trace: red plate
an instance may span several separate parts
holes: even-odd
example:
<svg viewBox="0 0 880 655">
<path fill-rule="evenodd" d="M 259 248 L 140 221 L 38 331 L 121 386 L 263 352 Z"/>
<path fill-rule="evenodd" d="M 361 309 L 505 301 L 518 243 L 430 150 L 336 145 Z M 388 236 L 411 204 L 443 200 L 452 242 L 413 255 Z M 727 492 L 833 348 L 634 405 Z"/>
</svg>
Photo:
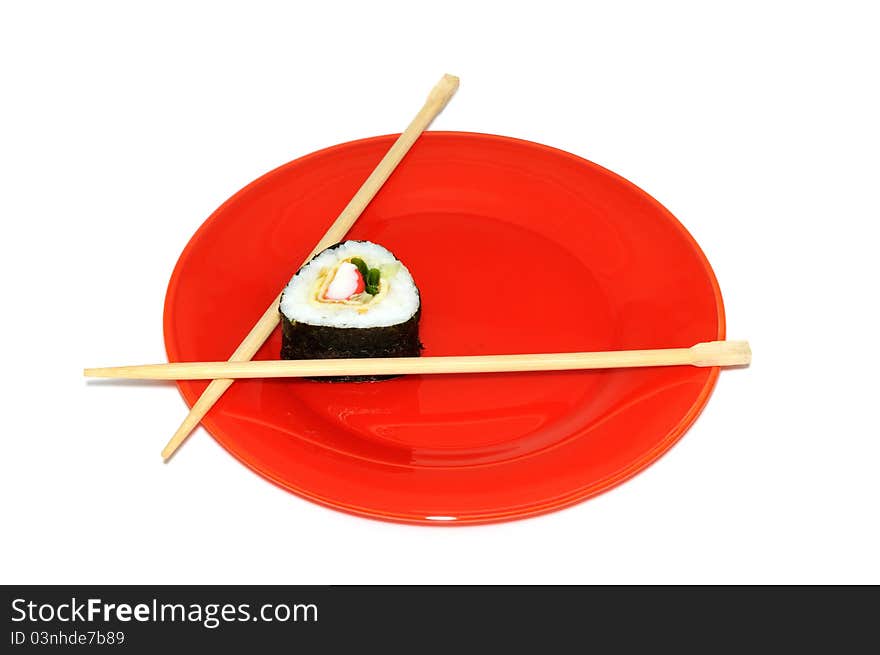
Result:
<svg viewBox="0 0 880 655">
<path fill-rule="evenodd" d="M 572 154 L 534 143 L 484 134 L 431 132 L 423 135 L 350 232 L 350 238 L 373 240 L 388 247 L 408 266 L 421 290 L 423 308 L 421 334 L 427 356 L 678 347 L 725 337 L 722 298 L 710 265 L 692 237 L 663 206 L 628 181 Z M 718 375 L 718 368 L 670 367 L 611 371 L 415 376 L 375 383 L 332 384 L 299 380 L 246 380 L 235 382 L 203 422 L 213 437 L 244 464 L 287 490 L 331 507 L 375 518 L 425 524 L 471 524 L 521 518 L 565 507 L 613 487 L 648 466 L 679 439 L 705 405 Z M 393 142 L 392 135 L 338 145 L 297 159 L 259 178 L 229 199 L 198 230 L 178 260 L 167 291 L 164 326 L 169 361 L 222 360 L 229 356 Z M 188 380 L 178 386 L 190 406 L 207 384 Z M 277 330 L 256 358 L 277 359 L 281 344 Z"/>
</svg>

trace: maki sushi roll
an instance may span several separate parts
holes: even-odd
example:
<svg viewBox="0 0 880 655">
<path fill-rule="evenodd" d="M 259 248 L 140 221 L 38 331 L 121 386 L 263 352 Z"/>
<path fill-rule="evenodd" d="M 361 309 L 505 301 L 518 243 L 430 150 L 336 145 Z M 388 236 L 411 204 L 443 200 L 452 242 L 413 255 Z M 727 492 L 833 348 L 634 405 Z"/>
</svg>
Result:
<svg viewBox="0 0 880 655">
<path fill-rule="evenodd" d="M 422 348 L 419 338 L 420 298 L 418 290 L 409 271 L 389 250 L 373 242 L 349 240 L 330 247 L 316 255 L 295 274 L 282 293 L 280 307 L 282 330 L 281 359 L 298 359 L 402 357 L 419 356 Z M 328 381 L 361 381 L 385 379 L 395 376 L 344 376 L 313 378 Z"/>
</svg>

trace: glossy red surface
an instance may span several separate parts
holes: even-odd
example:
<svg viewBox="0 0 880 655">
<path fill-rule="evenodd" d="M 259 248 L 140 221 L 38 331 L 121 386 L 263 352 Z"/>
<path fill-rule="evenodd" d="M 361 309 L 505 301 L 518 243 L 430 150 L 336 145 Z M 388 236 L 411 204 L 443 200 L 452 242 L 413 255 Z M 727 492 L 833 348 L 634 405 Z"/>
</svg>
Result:
<svg viewBox="0 0 880 655">
<path fill-rule="evenodd" d="M 481 354 L 678 347 L 725 337 L 722 299 L 710 265 L 691 236 L 662 205 L 626 180 L 574 155 L 538 144 L 493 135 L 430 132 L 423 135 L 348 235 L 385 244 L 408 266 L 421 290 L 424 355 Z M 298 380 L 244 380 L 236 382 L 205 419 L 206 429 L 233 455 L 266 478 L 299 495 L 339 509 L 376 518 L 426 524 L 468 524 L 520 518 L 564 507 L 611 488 L 646 467 L 678 440 L 707 402 L 719 370 L 672 367 L 607 371 L 415 376 L 380 382 L 331 384 Z M 339 145 L 308 155 L 266 174 L 233 196 L 206 221 L 184 250 L 171 278 L 165 306 L 165 337 L 170 361 L 227 359 L 392 143 L 391 135 Z M 191 406 L 207 384 L 190 380 L 178 386 Z M 277 359 L 281 344 L 277 330 L 256 358 Z"/>
</svg>

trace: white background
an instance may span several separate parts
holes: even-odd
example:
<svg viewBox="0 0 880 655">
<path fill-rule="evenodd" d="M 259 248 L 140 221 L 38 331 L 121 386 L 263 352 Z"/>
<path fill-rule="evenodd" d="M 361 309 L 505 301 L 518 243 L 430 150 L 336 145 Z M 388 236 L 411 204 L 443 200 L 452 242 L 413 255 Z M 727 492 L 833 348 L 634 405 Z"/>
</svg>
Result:
<svg viewBox="0 0 880 655">
<path fill-rule="evenodd" d="M 0 579 L 3 583 L 735 583 L 880 582 L 878 510 L 880 453 L 877 422 L 878 240 L 880 160 L 877 21 L 868 13 L 872 3 L 736 3 L 723 10 L 704 3 L 556 3 L 531 3 L 277 3 L 114 3 L 5 3 L 0 11 L 0 214 L 2 225 L 3 338 Z M 92 386 L 80 377 L 83 366 L 163 361 L 162 306 L 168 276 L 189 236 L 224 199 L 258 175 L 290 159 L 345 140 L 402 130 L 443 72 L 460 75 L 462 88 L 433 128 L 499 133 L 542 142 L 579 154 L 624 175 L 663 202 L 695 236 L 712 262 L 724 293 L 730 338 L 749 338 L 755 355 L 751 369 L 724 372 L 705 412 L 681 442 L 649 470 L 601 497 L 542 518 L 478 528 L 434 529 L 380 523 L 328 510 L 283 492 L 238 464 L 200 428 L 171 463 L 163 466 L 158 452 L 186 412 L 174 386 Z"/>
</svg>

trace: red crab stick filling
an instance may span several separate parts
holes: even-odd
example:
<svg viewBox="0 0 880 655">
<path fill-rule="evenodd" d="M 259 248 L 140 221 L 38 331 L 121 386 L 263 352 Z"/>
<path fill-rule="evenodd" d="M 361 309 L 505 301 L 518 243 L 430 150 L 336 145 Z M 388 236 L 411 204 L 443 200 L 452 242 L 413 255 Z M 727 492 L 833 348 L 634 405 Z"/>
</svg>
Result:
<svg viewBox="0 0 880 655">
<path fill-rule="evenodd" d="M 362 293 L 365 288 L 365 282 L 357 266 L 349 262 L 342 262 L 336 270 L 334 277 L 328 286 L 324 294 L 324 298 L 328 300 L 347 300 L 358 294 Z"/>
</svg>

